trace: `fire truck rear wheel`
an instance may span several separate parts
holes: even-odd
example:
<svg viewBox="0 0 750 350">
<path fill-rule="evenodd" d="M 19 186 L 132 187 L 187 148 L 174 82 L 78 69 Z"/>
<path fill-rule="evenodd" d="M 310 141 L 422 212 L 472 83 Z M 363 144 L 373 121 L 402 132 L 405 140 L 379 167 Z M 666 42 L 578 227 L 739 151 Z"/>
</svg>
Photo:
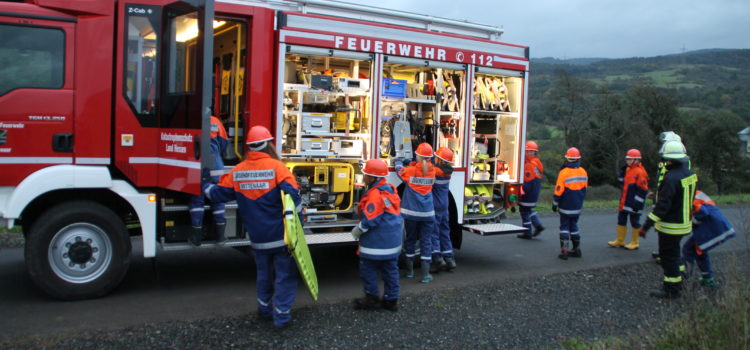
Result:
<svg viewBox="0 0 750 350">
<path fill-rule="evenodd" d="M 108 293 L 118 285 L 126 274 L 130 262 L 131 244 L 123 221 L 113 211 L 98 203 L 89 201 L 74 201 L 60 204 L 49 209 L 40 215 L 32 225 L 27 237 L 25 249 L 25 257 L 27 269 L 32 280 L 46 293 L 56 298 L 66 300 L 75 300 L 100 297 Z"/>
</svg>

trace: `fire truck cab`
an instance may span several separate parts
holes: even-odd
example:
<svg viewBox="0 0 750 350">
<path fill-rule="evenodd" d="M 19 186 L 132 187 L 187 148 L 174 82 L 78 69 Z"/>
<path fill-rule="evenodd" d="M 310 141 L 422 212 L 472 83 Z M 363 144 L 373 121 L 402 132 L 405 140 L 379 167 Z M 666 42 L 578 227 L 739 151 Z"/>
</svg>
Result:
<svg viewBox="0 0 750 350">
<path fill-rule="evenodd" d="M 153 258 L 162 250 L 195 249 L 186 242 L 190 221 L 187 202 L 198 193 L 213 164 L 209 155 L 210 117 L 217 116 L 227 130 L 229 146 L 222 156 L 228 170 L 245 155 L 245 133 L 251 125 L 265 125 L 273 134 L 277 153 L 293 173 L 301 190 L 308 244 L 355 243 L 349 232 L 357 222 L 356 205 L 363 191 L 360 169 L 366 159 L 411 159 L 416 145 L 424 142 L 453 149 L 455 171 L 450 182 L 452 239 L 459 248 L 463 229 L 482 234 L 520 232 L 521 227 L 498 223 L 506 208 L 515 204 L 522 169 L 529 67 L 527 47 L 499 42 L 502 28 L 326 0 L 181 0 L 92 1 L 88 0 L 0 1 L 0 224 L 8 228 L 21 224 L 26 241 L 25 260 L 31 279 L 47 294 L 64 300 L 104 296 L 119 284 L 128 269 L 132 237 L 139 237 L 145 258 Z M 236 215 L 236 203 L 226 204 L 228 247 L 252 246 Z M 204 243 L 199 249 L 215 249 L 213 226 L 204 224 Z M 401 184 L 392 171 L 388 181 Z"/>
</svg>

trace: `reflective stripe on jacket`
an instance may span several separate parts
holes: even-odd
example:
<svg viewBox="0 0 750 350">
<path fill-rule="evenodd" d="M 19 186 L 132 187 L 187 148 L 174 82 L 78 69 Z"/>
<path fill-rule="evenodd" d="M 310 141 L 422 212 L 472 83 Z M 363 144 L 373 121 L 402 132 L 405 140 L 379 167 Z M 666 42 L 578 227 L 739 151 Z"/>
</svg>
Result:
<svg viewBox="0 0 750 350">
<path fill-rule="evenodd" d="M 400 215 L 400 200 L 394 187 L 386 182 L 385 179 L 379 179 L 363 196 L 358 206 L 360 222 L 358 226 L 363 232 L 359 242 L 359 257 L 375 260 L 397 259 L 400 253 L 403 239 L 403 219 Z"/>
<path fill-rule="evenodd" d="M 401 215 L 406 219 L 417 221 L 434 221 L 435 213 L 432 192 L 432 188 L 435 181 L 435 169 L 431 162 L 427 161 L 428 169 L 426 175 L 423 171 L 421 163 L 413 162 L 407 167 L 403 167 L 400 162 L 396 162 L 397 175 L 405 184 L 401 208 Z"/>
<path fill-rule="evenodd" d="M 453 169 L 449 164 L 442 164 L 440 165 L 436 165 L 435 170 L 436 171 L 435 182 L 432 189 L 434 206 L 435 211 L 447 211 L 449 204 L 449 187 Z"/>
<path fill-rule="evenodd" d="M 524 171 L 524 182 L 521 189 L 523 189 L 519 205 L 525 207 L 536 207 L 541 190 L 541 186 L 543 171 L 543 166 L 541 160 L 536 156 L 528 156 L 525 158 Z"/>
<path fill-rule="evenodd" d="M 573 163 L 567 162 L 563 164 L 558 176 L 554 192 L 553 201 L 553 205 L 557 205 L 560 213 L 568 215 L 579 215 L 583 206 L 588 184 L 588 178 L 587 173 L 577 162 Z"/>
<path fill-rule="evenodd" d="M 262 152 L 248 152 L 245 160 L 237 165 L 228 173 L 222 176 L 218 184 L 205 186 L 204 192 L 210 200 L 220 202 L 236 200 L 238 205 L 238 211 L 243 224 L 249 234 L 253 249 L 263 251 L 273 251 L 285 249 L 284 241 L 283 208 L 280 192 L 282 190 L 291 195 L 296 205 L 300 206 L 300 197 L 296 182 L 292 174 L 283 163 Z"/>
<path fill-rule="evenodd" d="M 693 235 L 699 254 L 715 247 L 736 235 L 736 233 L 731 224 L 721 212 L 714 202 L 703 192 L 697 190 L 693 204 Z"/>
<path fill-rule="evenodd" d="M 623 179 L 623 185 L 619 207 L 619 211 L 623 211 L 636 213 L 643 209 L 648 191 L 648 184 L 649 178 L 642 164 L 639 162 L 627 167 Z"/>
<path fill-rule="evenodd" d="M 682 235 L 690 233 L 692 229 L 691 220 L 691 209 L 698 179 L 696 175 L 689 170 L 686 165 L 680 162 L 675 162 L 665 167 L 667 170 L 658 189 L 658 198 L 652 211 L 648 216 L 648 219 L 654 222 L 654 225 L 657 230 L 666 234 Z"/>
</svg>

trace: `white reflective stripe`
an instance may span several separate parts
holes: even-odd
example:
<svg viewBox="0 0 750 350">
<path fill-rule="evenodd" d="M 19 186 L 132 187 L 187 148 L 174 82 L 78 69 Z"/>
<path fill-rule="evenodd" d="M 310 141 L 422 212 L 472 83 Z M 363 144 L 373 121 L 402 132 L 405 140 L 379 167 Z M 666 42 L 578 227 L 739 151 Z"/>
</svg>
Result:
<svg viewBox="0 0 750 350">
<path fill-rule="evenodd" d="M 565 230 L 561 230 L 560 233 L 564 233 L 569 234 L 569 231 Z"/>
<path fill-rule="evenodd" d="M 587 182 L 588 180 L 588 178 L 584 176 L 579 176 L 575 177 L 572 177 L 565 179 L 565 184 L 568 184 L 576 182 Z"/>
<path fill-rule="evenodd" d="M 389 207 L 392 206 L 392 202 L 387 198 L 383 198 L 383 200 L 385 207 Z"/>
<path fill-rule="evenodd" d="M 541 175 L 541 172 L 540 172 L 538 167 L 534 167 L 534 169 L 536 177 L 541 177 L 542 173 Z"/>
<path fill-rule="evenodd" d="M 259 304 L 261 304 L 263 306 L 268 306 L 270 304 L 270 300 L 269 302 L 265 302 L 262 300 L 258 298 L 257 300 Z"/>
<path fill-rule="evenodd" d="M 190 212 L 204 212 L 204 208 L 193 208 L 195 209 L 191 209 Z"/>
<path fill-rule="evenodd" d="M 89 164 L 106 165 L 111 163 L 110 158 L 102 157 L 76 157 L 75 159 L 75 163 L 78 164 Z"/>
<path fill-rule="evenodd" d="M 73 157 L 0 157 L 0 164 L 73 164 Z"/>
<path fill-rule="evenodd" d="M 641 197 L 637 196 L 634 196 L 634 199 L 639 202 L 644 202 L 645 199 Z"/>
<path fill-rule="evenodd" d="M 356 226 L 363 232 L 366 232 L 370 229 L 365 228 L 362 226 L 362 222 L 361 222 Z"/>
<path fill-rule="evenodd" d="M 624 180 L 624 178 L 622 177 L 618 177 L 617 180 L 621 182 L 625 181 Z"/>
<path fill-rule="evenodd" d="M 552 200 L 554 201 L 551 203 L 555 206 L 559 205 L 558 204 L 557 201 Z"/>
<path fill-rule="evenodd" d="M 435 184 L 448 184 L 450 183 L 450 179 L 446 180 L 437 180 L 436 179 Z"/>
<path fill-rule="evenodd" d="M 226 172 L 223 169 L 221 170 L 211 170 L 210 173 L 211 176 L 220 176 L 224 174 Z"/>
<path fill-rule="evenodd" d="M 421 260 L 431 261 L 431 256 L 421 256 Z"/>
<path fill-rule="evenodd" d="M 442 251 L 442 254 L 453 254 L 453 251 L 451 250 L 445 250 L 447 251 Z"/>
<path fill-rule="evenodd" d="M 628 211 L 633 213 L 637 213 L 638 212 L 632 209 L 632 208 L 627 206 L 623 206 L 623 211 Z"/>
<path fill-rule="evenodd" d="M 212 185 L 207 186 L 205 190 L 204 191 L 205 196 L 210 199 L 211 199 L 210 193 L 211 189 L 216 185 L 210 184 Z"/>
<path fill-rule="evenodd" d="M 216 210 L 218 211 L 213 211 L 213 213 L 214 215 L 223 214 L 225 213 L 225 210 Z"/>
<path fill-rule="evenodd" d="M 434 210 L 427 212 L 420 212 L 409 210 L 410 209 L 401 208 L 401 213 L 403 214 L 420 217 L 426 217 L 435 216 L 435 214 Z"/>
<path fill-rule="evenodd" d="M 735 233 L 734 229 L 730 228 L 729 230 L 714 238 L 700 245 L 699 248 L 703 250 L 716 244 L 725 239 L 729 236 Z"/>
<path fill-rule="evenodd" d="M 407 253 L 404 255 L 408 258 L 412 258 L 416 256 L 416 253 Z"/>
<path fill-rule="evenodd" d="M 401 246 L 395 247 L 396 248 L 383 249 L 369 248 L 360 246 L 359 251 L 360 249 L 360 253 L 371 255 L 380 256 L 385 256 L 400 253 L 401 250 Z"/>
<path fill-rule="evenodd" d="M 581 212 L 581 210 L 572 210 L 558 209 L 560 213 L 571 215 L 578 214 L 582 213 Z"/>
<path fill-rule="evenodd" d="M 290 310 L 283 311 L 277 307 L 274 307 L 274 308 L 276 312 L 276 313 L 281 314 L 289 314 L 290 312 Z"/>
<path fill-rule="evenodd" d="M 705 201 L 707 202 L 712 201 L 710 197 L 705 193 L 704 192 L 700 192 L 695 195 L 695 198 L 700 200 Z"/>
<path fill-rule="evenodd" d="M 269 249 L 276 248 L 284 246 L 286 246 L 286 244 L 283 239 L 278 241 L 276 241 L 264 243 L 252 243 L 252 247 L 258 249 Z"/>
<path fill-rule="evenodd" d="M 530 228 L 531 224 L 531 221 L 523 221 L 522 224 L 522 226 L 529 226 Z"/>
<path fill-rule="evenodd" d="M 131 164 L 156 164 L 172 166 L 193 169 L 200 169 L 200 162 L 179 160 L 175 159 L 168 158 L 150 157 L 130 157 L 128 161 Z"/>
<path fill-rule="evenodd" d="M 574 232 L 569 233 L 573 236 L 581 235 L 580 234 L 580 232 L 578 231 Z"/>
<path fill-rule="evenodd" d="M 537 205 L 537 202 L 519 202 L 518 204 L 522 206 L 532 207 Z"/>
<path fill-rule="evenodd" d="M 537 216 L 537 212 L 532 212 L 529 216 L 529 218 L 536 216 Z"/>
</svg>

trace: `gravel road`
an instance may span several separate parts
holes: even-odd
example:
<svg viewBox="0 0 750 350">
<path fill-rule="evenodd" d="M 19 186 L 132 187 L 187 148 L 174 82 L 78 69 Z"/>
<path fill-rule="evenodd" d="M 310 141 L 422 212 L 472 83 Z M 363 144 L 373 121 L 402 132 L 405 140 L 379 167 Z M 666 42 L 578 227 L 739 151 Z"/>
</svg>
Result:
<svg viewBox="0 0 750 350">
<path fill-rule="evenodd" d="M 658 300 L 648 296 L 648 291 L 660 285 L 661 268 L 651 262 L 630 265 L 529 278 L 512 279 L 488 285 L 476 284 L 458 289 L 445 289 L 401 296 L 399 311 L 354 311 L 349 303 L 319 304 L 309 307 L 293 309 L 293 322 L 290 328 L 277 332 L 269 322 L 256 319 L 254 305 L 237 305 L 248 310 L 243 316 L 208 319 L 191 322 L 173 322 L 144 325 L 122 329 L 89 331 L 51 336 L 35 336 L 0 340 L 0 349 L 288 349 L 540 349 L 559 347 L 563 339 L 575 337 L 594 339 L 620 335 L 643 328 L 653 329 L 685 309 L 692 300 L 717 295 L 696 284 L 694 280 L 688 281 L 684 297 L 675 301 Z M 714 259 L 715 269 L 720 282 L 750 275 L 750 252 L 744 251 L 715 254 Z M 402 283 L 418 283 L 403 278 Z"/>
</svg>

